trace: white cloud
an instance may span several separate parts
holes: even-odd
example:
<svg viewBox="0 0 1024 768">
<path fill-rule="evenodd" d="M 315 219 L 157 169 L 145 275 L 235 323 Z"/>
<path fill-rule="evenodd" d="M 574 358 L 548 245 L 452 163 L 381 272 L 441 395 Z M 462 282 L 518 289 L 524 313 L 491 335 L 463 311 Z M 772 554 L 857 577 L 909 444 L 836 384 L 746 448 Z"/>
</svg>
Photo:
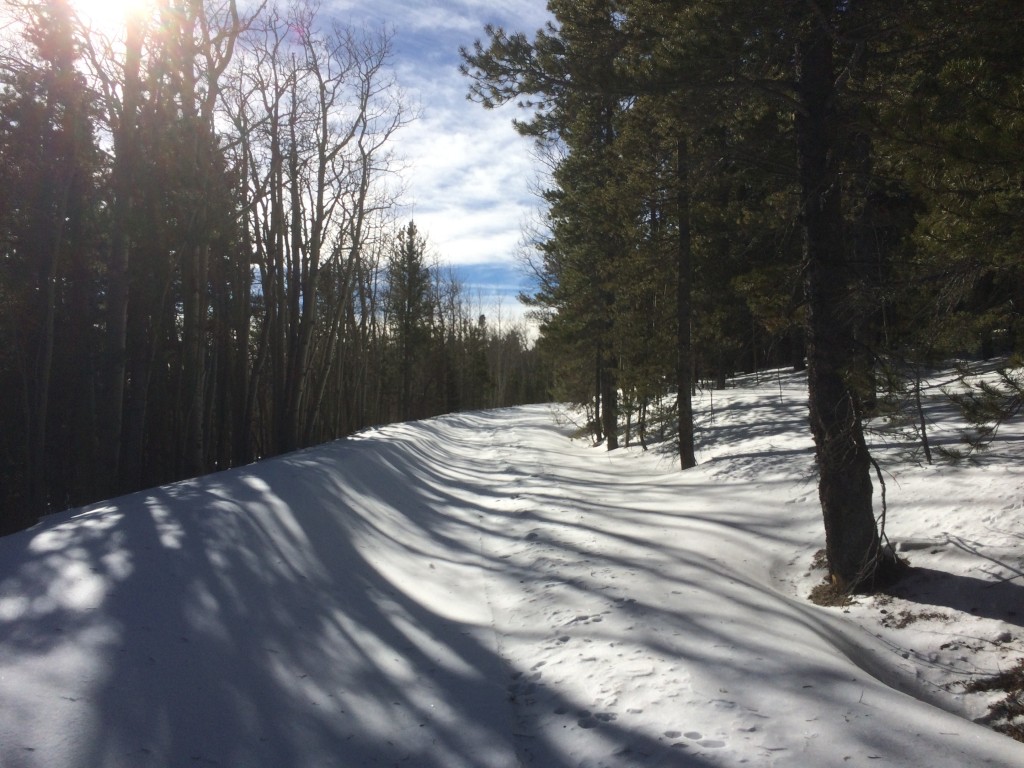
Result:
<svg viewBox="0 0 1024 768">
<path fill-rule="evenodd" d="M 484 34 L 483 28 L 488 22 L 532 34 L 548 18 L 544 0 L 516 0 L 500 3 L 466 0 L 455 2 L 416 2 L 409 0 L 339 1 L 333 7 L 353 24 L 384 25 L 394 30 L 395 69 L 399 83 L 419 109 L 421 118 L 396 135 L 395 151 L 408 167 L 404 174 L 409 212 L 442 259 L 457 264 L 514 260 L 522 225 L 538 202 L 529 189 L 541 170 L 533 159 L 530 141 L 516 134 L 510 123 L 518 111 L 513 107 L 489 111 L 464 99 L 470 82 L 458 73 L 458 46 L 469 46 Z"/>
<path fill-rule="evenodd" d="M 482 114 L 471 123 L 466 120 L 449 132 L 431 125 L 428 118 L 420 125 L 409 128 L 400 149 L 409 161 L 407 176 L 413 213 L 442 255 L 455 262 L 462 262 L 510 258 L 520 237 L 520 225 L 537 202 L 530 192 L 530 185 L 537 172 L 531 159 L 529 142 L 513 132 L 506 116 Z"/>
</svg>

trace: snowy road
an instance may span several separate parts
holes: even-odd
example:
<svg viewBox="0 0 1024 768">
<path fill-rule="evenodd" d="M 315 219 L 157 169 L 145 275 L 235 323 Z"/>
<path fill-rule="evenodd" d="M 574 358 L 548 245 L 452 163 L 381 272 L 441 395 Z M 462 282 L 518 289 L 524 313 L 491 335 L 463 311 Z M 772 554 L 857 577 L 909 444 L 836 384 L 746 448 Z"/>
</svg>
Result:
<svg viewBox="0 0 1024 768">
<path fill-rule="evenodd" d="M 901 674 L 877 639 L 831 612 L 795 599 L 788 575 L 803 569 L 818 526 L 798 387 L 763 415 L 754 399 L 722 410 L 716 424 L 742 448 L 681 474 L 667 457 L 623 451 L 610 455 L 569 440 L 546 406 L 470 414 L 368 431 L 350 439 L 245 468 L 109 501 L 0 541 L 0 765 L 21 768 L 164 766 L 539 768 L 658 766 L 1024 766 L 1024 746 L 891 688 Z M 754 425 L 771 418 L 763 435 Z"/>
</svg>

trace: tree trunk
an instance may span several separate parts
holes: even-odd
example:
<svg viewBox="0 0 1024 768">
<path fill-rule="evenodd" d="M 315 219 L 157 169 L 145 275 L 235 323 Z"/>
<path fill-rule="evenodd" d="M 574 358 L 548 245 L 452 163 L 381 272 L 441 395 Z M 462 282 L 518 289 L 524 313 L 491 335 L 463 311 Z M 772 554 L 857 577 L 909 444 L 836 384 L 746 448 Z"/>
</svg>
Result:
<svg viewBox="0 0 1024 768">
<path fill-rule="evenodd" d="M 927 421 L 923 406 L 921 390 L 922 378 L 922 373 L 920 365 L 915 365 L 914 370 L 914 392 L 915 406 L 917 414 L 922 447 L 927 462 L 930 466 L 933 462 L 927 428 Z"/>
<path fill-rule="evenodd" d="M 800 104 L 795 120 L 801 186 L 807 309 L 809 412 L 819 474 L 819 496 L 823 513 L 829 568 L 834 587 L 847 592 L 873 588 L 884 560 L 872 505 L 871 460 L 864 438 L 856 400 L 847 382 L 848 367 L 857 361 L 852 346 L 852 323 L 843 310 L 848 279 L 837 158 L 839 146 L 832 42 L 828 27 L 815 13 L 808 13 L 807 28 L 797 45 L 798 97 Z"/>
<path fill-rule="evenodd" d="M 75 156 L 72 146 L 61 188 L 56 194 L 52 240 L 48 245 L 42 245 L 46 250 L 39 280 L 39 295 L 43 297 L 43 333 L 40 339 L 33 373 L 34 391 L 30 395 L 32 402 L 29 417 L 29 449 L 28 464 L 29 508 L 33 517 L 45 514 L 49 506 L 47 483 L 47 458 L 49 413 L 55 344 L 55 322 L 57 303 L 58 266 L 63 244 L 67 207 L 74 172 Z M 38 215 L 43 216 L 42 204 Z"/>
<path fill-rule="evenodd" d="M 693 270 L 690 226 L 689 163 L 688 142 L 685 136 L 679 138 L 677 144 L 677 199 L 678 229 L 677 262 L 677 405 L 679 452 L 681 469 L 685 470 L 696 466 L 692 400 L 693 378 L 693 359 L 691 341 L 691 317 Z"/>
<path fill-rule="evenodd" d="M 607 451 L 615 450 L 619 447 L 618 440 L 618 386 L 616 374 L 617 362 L 611 355 L 602 355 L 603 364 L 600 373 L 601 400 L 603 404 L 602 417 Z"/>
<path fill-rule="evenodd" d="M 186 476 L 198 476 L 206 470 L 205 454 L 206 376 L 205 370 L 207 319 L 209 305 L 208 286 L 209 245 L 201 242 L 187 248 L 183 256 L 182 272 L 183 292 L 183 328 L 182 335 L 183 357 L 182 373 L 183 379 L 185 416 L 182 458 Z M 199 216 L 200 220 L 196 225 L 196 236 L 201 239 L 207 237 L 205 216 Z"/>
<path fill-rule="evenodd" d="M 132 244 L 129 229 L 134 207 L 132 192 L 136 174 L 135 161 L 137 136 L 136 121 L 141 99 L 139 78 L 143 32 L 141 19 L 131 14 L 126 29 L 124 91 L 122 106 L 114 133 L 114 165 L 112 173 L 114 189 L 110 260 L 108 267 L 105 383 L 102 421 L 105 433 L 99 444 L 106 455 L 103 463 L 105 476 L 99 485 L 111 496 L 123 490 L 120 469 L 127 358 L 127 322 L 129 295 L 129 267 Z"/>
</svg>

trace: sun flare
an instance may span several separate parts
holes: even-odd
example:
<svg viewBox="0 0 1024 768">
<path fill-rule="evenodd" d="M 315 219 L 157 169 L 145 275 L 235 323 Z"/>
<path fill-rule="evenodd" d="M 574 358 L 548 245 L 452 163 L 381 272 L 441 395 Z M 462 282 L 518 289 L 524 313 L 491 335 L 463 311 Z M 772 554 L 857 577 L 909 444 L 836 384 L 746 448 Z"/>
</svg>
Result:
<svg viewBox="0 0 1024 768">
<path fill-rule="evenodd" d="M 154 10 L 153 0 L 70 0 L 80 20 L 91 30 L 110 36 L 123 36 L 128 20 L 133 17 L 146 17 L 152 14 Z"/>
</svg>

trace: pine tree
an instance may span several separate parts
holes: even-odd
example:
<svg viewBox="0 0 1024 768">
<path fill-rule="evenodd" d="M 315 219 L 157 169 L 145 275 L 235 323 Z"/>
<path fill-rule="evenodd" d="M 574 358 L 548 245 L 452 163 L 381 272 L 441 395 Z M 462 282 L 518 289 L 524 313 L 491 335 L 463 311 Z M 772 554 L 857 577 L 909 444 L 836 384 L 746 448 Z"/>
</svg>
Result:
<svg viewBox="0 0 1024 768">
<path fill-rule="evenodd" d="M 89 471 L 75 468 L 76 461 L 89 462 L 88 437 L 78 432 L 90 419 L 88 394 L 92 364 L 88 354 L 92 341 L 90 319 L 95 320 L 97 243 L 94 228 L 98 209 L 94 186 L 99 160 L 92 125 L 94 98 L 79 69 L 79 48 L 70 7 L 59 0 L 24 5 L 26 55 L 5 57 L 0 98 L 0 356 L 0 394 L 7 405 L 0 417 L 0 487 L 0 530 L 11 531 L 31 522 L 39 515 L 88 490 Z"/>
<path fill-rule="evenodd" d="M 430 327 L 432 312 L 430 289 L 432 277 L 426 262 L 426 240 L 419 233 L 413 220 L 399 232 L 388 261 L 385 306 L 388 317 L 396 378 L 397 416 L 398 420 L 408 420 L 423 415 L 420 405 L 414 397 L 414 389 L 421 379 L 422 364 L 431 336 Z"/>
</svg>

